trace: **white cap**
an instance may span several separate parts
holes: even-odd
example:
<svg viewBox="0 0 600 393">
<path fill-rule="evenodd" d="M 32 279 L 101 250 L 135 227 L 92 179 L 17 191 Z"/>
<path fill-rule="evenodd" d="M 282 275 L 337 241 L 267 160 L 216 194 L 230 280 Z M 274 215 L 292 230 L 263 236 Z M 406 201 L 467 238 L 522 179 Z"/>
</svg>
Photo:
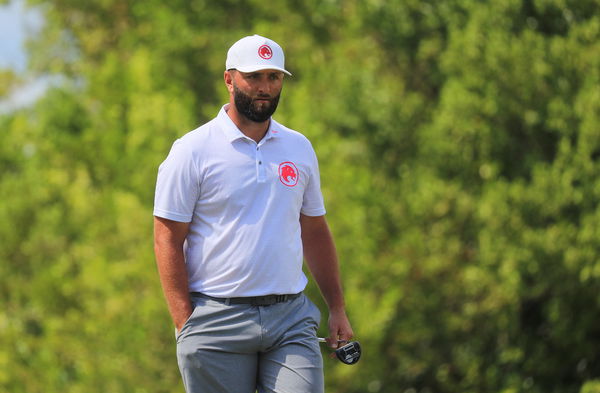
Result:
<svg viewBox="0 0 600 393">
<path fill-rule="evenodd" d="M 285 58 L 282 48 L 275 42 L 267 38 L 257 35 L 244 37 L 232 45 L 227 54 L 226 65 L 226 70 L 236 69 L 242 72 L 251 72 L 268 69 L 274 69 L 290 75 L 292 74 L 285 69 Z"/>
</svg>

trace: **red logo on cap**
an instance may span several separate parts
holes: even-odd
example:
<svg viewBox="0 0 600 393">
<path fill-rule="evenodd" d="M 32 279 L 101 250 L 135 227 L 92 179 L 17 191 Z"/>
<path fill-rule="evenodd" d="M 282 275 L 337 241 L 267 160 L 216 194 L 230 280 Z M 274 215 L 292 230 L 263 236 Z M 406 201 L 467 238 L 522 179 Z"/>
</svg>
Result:
<svg viewBox="0 0 600 393">
<path fill-rule="evenodd" d="M 279 171 L 278 169 L 280 181 L 285 185 L 289 187 L 293 187 L 293 186 L 297 185 L 299 177 L 298 175 L 298 171 L 294 163 L 290 162 L 284 162 L 279 165 Z"/>
<path fill-rule="evenodd" d="M 272 49 L 267 45 L 263 45 L 259 47 L 258 51 L 258 55 L 262 58 L 267 60 L 271 58 L 273 54 Z"/>
</svg>

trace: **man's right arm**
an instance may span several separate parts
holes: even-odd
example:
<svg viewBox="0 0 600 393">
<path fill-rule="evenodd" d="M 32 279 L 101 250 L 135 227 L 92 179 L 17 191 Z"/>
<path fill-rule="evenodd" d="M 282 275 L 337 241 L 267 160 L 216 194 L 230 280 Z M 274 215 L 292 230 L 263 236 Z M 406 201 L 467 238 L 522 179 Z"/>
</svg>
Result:
<svg viewBox="0 0 600 393">
<path fill-rule="evenodd" d="M 160 279 L 170 314 L 178 333 L 193 311 L 190 300 L 188 278 L 183 249 L 184 242 L 189 230 L 189 223 L 174 221 L 154 216 L 154 250 Z"/>
</svg>

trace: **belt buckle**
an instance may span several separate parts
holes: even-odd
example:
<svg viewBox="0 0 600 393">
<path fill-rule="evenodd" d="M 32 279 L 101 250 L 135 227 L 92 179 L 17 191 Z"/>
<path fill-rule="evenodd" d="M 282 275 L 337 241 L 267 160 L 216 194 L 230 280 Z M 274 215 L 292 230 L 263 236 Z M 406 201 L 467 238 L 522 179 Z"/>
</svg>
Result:
<svg viewBox="0 0 600 393">
<path fill-rule="evenodd" d="M 275 303 L 281 303 L 286 301 L 287 299 L 287 295 L 276 295 L 275 298 Z"/>
<path fill-rule="evenodd" d="M 287 295 L 267 295 L 265 296 L 257 297 L 253 299 L 252 305 L 257 306 L 270 306 L 277 303 L 281 303 L 286 301 L 288 297 Z"/>
</svg>

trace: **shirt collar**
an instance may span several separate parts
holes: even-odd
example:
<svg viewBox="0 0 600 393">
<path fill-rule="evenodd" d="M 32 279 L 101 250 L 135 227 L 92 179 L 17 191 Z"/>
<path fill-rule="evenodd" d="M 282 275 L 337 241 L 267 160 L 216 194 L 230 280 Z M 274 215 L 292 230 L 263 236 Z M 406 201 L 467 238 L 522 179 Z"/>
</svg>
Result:
<svg viewBox="0 0 600 393">
<path fill-rule="evenodd" d="M 224 104 L 217 116 L 217 120 L 223 131 L 225 135 L 230 142 L 240 139 L 250 139 L 244 134 L 242 133 L 227 114 L 228 109 L 230 104 Z M 272 138 L 279 136 L 279 124 L 271 118 L 270 124 L 266 134 L 261 141 L 261 143 Z"/>
</svg>

